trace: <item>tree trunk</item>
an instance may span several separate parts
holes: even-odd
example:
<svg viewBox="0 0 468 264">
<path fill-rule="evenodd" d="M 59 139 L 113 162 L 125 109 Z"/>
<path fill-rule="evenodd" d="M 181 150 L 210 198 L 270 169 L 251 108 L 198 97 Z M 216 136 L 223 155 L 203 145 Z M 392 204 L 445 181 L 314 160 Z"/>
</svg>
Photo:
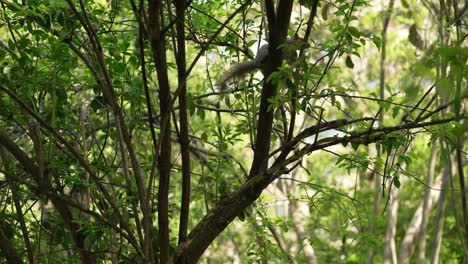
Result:
<svg viewBox="0 0 468 264">
<path fill-rule="evenodd" d="M 421 222 L 424 216 L 423 212 L 424 200 L 417 209 L 414 214 L 407 229 L 404 237 L 400 246 L 398 258 L 398 263 L 401 264 L 410 263 L 410 258 L 414 251 L 417 241 L 418 237 L 420 237 L 422 227 Z M 440 188 L 441 188 L 442 176 L 440 176 L 429 193 L 429 197 L 427 201 L 427 206 L 426 217 L 428 216 L 431 209 L 435 206 L 435 202 L 438 200 L 441 193 Z"/>
<path fill-rule="evenodd" d="M 384 251 L 384 264 L 391 264 L 389 263 L 397 264 L 397 256 L 396 252 L 395 237 L 397 220 L 398 206 L 399 208 L 400 189 L 393 186 L 392 191 L 388 194 L 390 195 L 389 199 L 391 199 L 388 206 L 387 211 L 388 216 L 387 217 L 387 227 L 385 240 Z"/>
<path fill-rule="evenodd" d="M 305 220 L 306 220 L 303 214 L 299 213 L 301 212 L 297 200 L 290 200 L 290 214 L 293 224 L 298 244 L 300 242 L 299 249 L 303 249 L 303 254 L 307 263 L 312 264 L 316 264 L 317 262 L 316 256 L 313 248 L 309 241 L 307 241 L 306 232 L 304 228 Z"/>
<path fill-rule="evenodd" d="M 445 201 L 446 195 L 445 190 L 448 185 L 448 182 L 450 178 L 450 163 L 445 166 L 442 182 L 441 193 L 439 197 L 438 203 L 438 207 L 436 221 L 436 228 L 434 231 L 433 238 L 431 242 L 431 250 L 432 248 L 430 264 L 434 264 L 438 263 L 438 259 L 439 255 L 444 223 L 445 217 Z"/>
<path fill-rule="evenodd" d="M 384 248 L 384 264 L 391 264 L 389 263 L 397 264 L 397 255 L 395 242 L 395 238 L 397 222 L 397 218 L 399 205 L 401 188 L 403 187 L 402 185 L 398 188 L 394 185 L 393 185 L 388 195 L 390 200 L 387 209 L 387 227 Z M 406 151 L 401 148 L 396 151 L 399 153 Z M 397 154 L 393 153 L 392 156 Z M 400 168 L 403 170 L 404 168 Z"/>
<path fill-rule="evenodd" d="M 369 234 L 375 234 L 375 223 L 379 215 L 380 204 L 381 200 L 381 182 L 382 180 L 380 175 L 379 174 L 379 170 L 378 166 L 375 166 L 371 177 L 373 178 L 374 184 L 374 202 L 373 206 L 372 219 L 369 225 Z M 372 246 L 369 250 L 368 255 L 368 263 L 370 264 L 374 264 L 375 250 Z M 374 153 L 370 153 L 370 156 L 379 156 L 380 152 L 376 149 L 372 148 L 371 152 L 376 152 Z"/>
<path fill-rule="evenodd" d="M 429 189 L 431 186 L 435 171 L 437 151 L 437 141 L 434 141 L 431 151 L 429 159 L 428 172 L 426 178 L 426 183 L 424 195 L 422 216 L 420 230 L 419 238 L 418 263 L 424 263 L 425 258 L 426 244 L 426 237 L 427 225 L 429 214 L 429 202 L 431 190 Z"/>
</svg>

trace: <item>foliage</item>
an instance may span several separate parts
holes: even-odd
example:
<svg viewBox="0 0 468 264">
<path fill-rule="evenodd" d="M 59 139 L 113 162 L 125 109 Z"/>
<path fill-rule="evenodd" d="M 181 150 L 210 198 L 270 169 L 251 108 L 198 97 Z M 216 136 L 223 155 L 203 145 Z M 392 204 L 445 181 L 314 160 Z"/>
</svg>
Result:
<svg viewBox="0 0 468 264">
<path fill-rule="evenodd" d="M 376 252 L 375 263 L 386 259 L 383 248 L 392 240 L 400 248 L 419 203 L 423 204 L 430 144 L 440 142 L 436 170 L 447 176 L 439 188 L 451 191 L 436 203 L 444 209 L 445 224 L 439 259 L 444 262 L 467 261 L 468 222 L 464 176 L 466 172 L 466 63 L 468 52 L 465 41 L 462 3 L 424 1 L 425 10 L 415 1 L 403 1 L 382 11 L 370 1 L 359 0 L 326 2 L 317 0 L 239 1 L 96 1 L 90 0 L 42 1 L 1 0 L 0 35 L 0 147 L 0 257 L 12 263 L 27 261 L 34 263 L 188 263 L 203 262 L 278 263 L 363 263 Z M 258 71 L 236 79 L 225 87 L 214 86 L 231 64 L 252 61 L 259 49 L 268 42 L 269 55 Z M 388 215 L 394 198 L 400 204 L 397 224 L 388 222 Z M 439 230 L 437 212 L 429 213 L 428 237 Z M 385 238 L 385 230 L 393 224 L 396 231 L 392 238 Z M 300 38 L 299 45 L 286 41 Z M 382 20 L 391 22 L 382 29 Z"/>
</svg>

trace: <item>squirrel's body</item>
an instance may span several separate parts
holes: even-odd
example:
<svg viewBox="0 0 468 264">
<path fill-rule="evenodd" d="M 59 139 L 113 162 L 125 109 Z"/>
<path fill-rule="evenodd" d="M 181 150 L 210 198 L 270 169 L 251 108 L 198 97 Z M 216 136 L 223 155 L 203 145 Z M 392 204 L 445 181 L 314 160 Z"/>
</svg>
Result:
<svg viewBox="0 0 468 264">
<path fill-rule="evenodd" d="M 232 67 L 222 75 L 220 79 L 217 81 L 216 86 L 223 87 L 228 83 L 236 79 L 244 77 L 247 74 L 255 71 L 261 68 L 263 63 L 266 59 L 269 53 L 268 48 L 269 50 L 268 43 L 260 47 L 258 51 L 256 56 L 253 61 L 245 62 L 237 64 Z"/>
<path fill-rule="evenodd" d="M 269 45 L 265 44 L 260 47 L 253 61 L 240 63 L 233 66 L 228 71 L 224 72 L 220 79 L 217 81 L 215 85 L 222 88 L 226 86 L 226 84 L 243 77 L 248 73 L 252 73 L 258 70 L 262 70 L 263 65 L 269 54 Z M 293 51 L 294 54 L 290 54 L 285 57 L 292 57 L 290 56 L 297 57 L 295 50 L 299 48 L 305 46 L 309 46 L 300 39 L 288 39 L 285 44 L 292 45 L 297 45 Z M 290 60 L 293 58 L 289 58 Z"/>
</svg>

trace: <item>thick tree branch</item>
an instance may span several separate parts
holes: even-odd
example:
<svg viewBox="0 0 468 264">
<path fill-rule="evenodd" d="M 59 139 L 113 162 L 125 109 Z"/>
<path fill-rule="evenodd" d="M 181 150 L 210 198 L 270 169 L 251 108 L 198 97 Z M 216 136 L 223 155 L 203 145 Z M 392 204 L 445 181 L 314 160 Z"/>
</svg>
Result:
<svg viewBox="0 0 468 264">
<path fill-rule="evenodd" d="M 149 0 L 148 6 L 149 22 L 148 28 L 152 51 L 157 73 L 159 88 L 159 97 L 161 120 L 161 126 L 159 144 L 158 149 L 159 153 L 158 160 L 159 178 L 158 195 L 158 227 L 160 243 L 160 255 L 159 262 L 166 263 L 169 258 L 169 218 L 168 209 L 169 183 L 171 163 L 171 141 L 170 134 L 172 101 L 168 76 L 168 71 L 165 46 L 166 43 L 162 29 L 164 28 L 163 21 L 164 20 L 161 16 L 162 10 L 162 1 L 154 0 Z"/>
<path fill-rule="evenodd" d="M 189 217 L 190 193 L 191 168 L 190 163 L 189 140 L 188 122 L 187 103 L 187 90 L 185 76 L 186 67 L 185 28 L 185 11 L 186 9 L 185 0 L 175 0 L 176 8 L 176 14 L 177 20 L 176 24 L 177 30 L 177 55 L 176 59 L 178 71 L 178 82 L 185 85 L 180 86 L 179 103 L 180 133 L 179 140 L 181 148 L 182 164 L 182 187 L 181 210 L 180 214 L 178 244 L 185 243 L 187 239 L 187 233 Z"/>
<path fill-rule="evenodd" d="M 308 145 L 297 151 L 287 159 L 277 159 L 269 169 L 261 171 L 252 177 L 237 190 L 219 201 L 211 210 L 197 225 L 191 232 L 187 244 L 181 245 L 177 249 L 174 258 L 175 263 L 195 263 L 216 237 L 248 206 L 259 197 L 263 190 L 273 181 L 289 170 L 288 166 L 296 162 L 312 152 L 326 148 L 335 145 L 350 142 L 355 142 L 363 144 L 368 144 L 382 140 L 388 133 L 402 130 L 418 128 L 447 123 L 458 120 L 457 118 L 451 118 L 449 119 L 439 120 L 422 123 L 409 123 L 397 126 L 374 129 L 358 133 L 344 137 L 331 137 L 322 139 L 313 144 Z"/>
<path fill-rule="evenodd" d="M 265 82 L 261 94 L 261 99 L 259 112 L 256 138 L 255 143 L 254 156 L 249 177 L 256 175 L 262 170 L 265 170 L 268 164 L 268 156 L 270 148 L 274 109 L 272 109 L 271 104 L 269 100 L 276 95 L 278 87 L 275 83 L 270 80 Z M 278 5 L 277 12 L 277 16 L 273 16 L 271 8 L 273 4 L 266 1 L 267 12 L 269 31 L 270 36 L 269 41 L 269 55 L 262 70 L 266 79 L 281 66 L 283 59 L 283 50 L 278 48 L 281 44 L 285 43 L 293 4 L 293 0 L 281 0 Z"/>
</svg>

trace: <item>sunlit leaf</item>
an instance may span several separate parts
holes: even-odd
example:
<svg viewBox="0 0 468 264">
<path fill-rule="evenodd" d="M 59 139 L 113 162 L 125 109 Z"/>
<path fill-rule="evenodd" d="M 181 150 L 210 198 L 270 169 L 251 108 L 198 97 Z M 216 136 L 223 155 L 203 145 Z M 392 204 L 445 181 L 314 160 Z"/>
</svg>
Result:
<svg viewBox="0 0 468 264">
<path fill-rule="evenodd" d="M 345 62 L 345 63 L 347 67 L 352 69 L 354 68 L 354 64 L 350 56 L 347 56 Z"/>
</svg>

